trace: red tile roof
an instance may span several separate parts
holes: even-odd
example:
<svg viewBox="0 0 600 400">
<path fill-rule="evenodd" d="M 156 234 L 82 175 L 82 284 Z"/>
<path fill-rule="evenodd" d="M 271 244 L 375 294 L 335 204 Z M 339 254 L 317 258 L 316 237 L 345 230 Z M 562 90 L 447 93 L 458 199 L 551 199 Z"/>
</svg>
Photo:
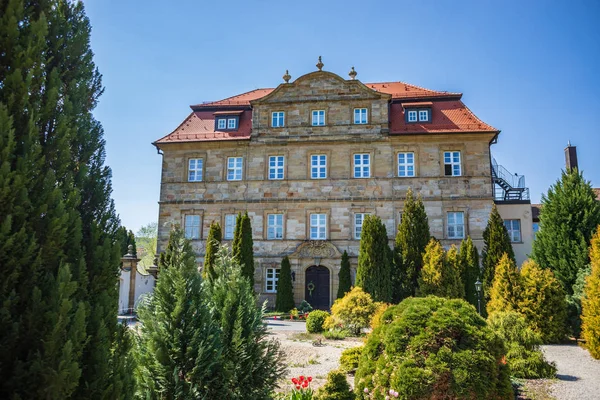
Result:
<svg viewBox="0 0 600 400">
<path fill-rule="evenodd" d="M 459 132 L 498 132 L 495 128 L 479 120 L 461 101 L 462 94 L 442 91 L 435 91 L 401 82 L 384 82 L 380 83 L 365 83 L 366 86 L 380 92 L 392 95 L 392 102 L 390 110 L 390 134 L 396 134 Z M 263 97 L 272 92 L 274 88 L 263 88 L 254 90 L 221 100 L 199 104 L 190 106 L 193 111 L 184 122 L 171 133 L 156 141 L 155 144 L 178 142 L 240 140 L 249 140 L 251 132 L 251 116 L 250 102 Z M 416 106 L 422 104 L 432 108 L 432 121 L 428 123 L 405 123 L 403 105 L 393 100 L 405 100 L 404 105 Z M 215 130 L 214 118 L 216 114 L 223 114 L 228 108 L 232 109 L 231 113 L 239 113 L 241 108 L 245 108 L 240 117 L 240 126 L 236 132 Z"/>
</svg>

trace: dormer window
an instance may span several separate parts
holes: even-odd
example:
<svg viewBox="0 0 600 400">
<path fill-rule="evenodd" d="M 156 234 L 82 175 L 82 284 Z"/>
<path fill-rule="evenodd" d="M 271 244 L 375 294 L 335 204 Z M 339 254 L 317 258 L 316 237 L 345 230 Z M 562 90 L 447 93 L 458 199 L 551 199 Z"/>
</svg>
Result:
<svg viewBox="0 0 600 400">
<path fill-rule="evenodd" d="M 240 115 L 245 111 L 241 110 L 239 111 L 219 111 L 214 113 L 215 117 L 215 130 L 221 130 L 219 131 L 230 130 L 237 130 L 239 127 L 239 123 Z"/>
<path fill-rule="evenodd" d="M 432 114 L 432 102 L 414 102 L 412 103 L 402 103 L 405 113 L 405 119 L 406 123 L 417 123 L 419 122 L 424 123 L 431 122 Z"/>
</svg>

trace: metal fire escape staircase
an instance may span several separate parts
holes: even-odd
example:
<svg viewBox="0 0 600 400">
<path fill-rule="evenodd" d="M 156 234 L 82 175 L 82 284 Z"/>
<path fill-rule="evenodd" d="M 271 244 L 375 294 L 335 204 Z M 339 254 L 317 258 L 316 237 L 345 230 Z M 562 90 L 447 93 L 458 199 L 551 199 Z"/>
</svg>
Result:
<svg viewBox="0 0 600 400">
<path fill-rule="evenodd" d="M 494 198 L 496 202 L 507 201 L 529 201 L 529 190 L 525 185 L 525 176 L 523 175 L 512 174 L 505 168 L 497 163 L 493 157 L 492 160 L 492 180 L 494 184 Z"/>
</svg>

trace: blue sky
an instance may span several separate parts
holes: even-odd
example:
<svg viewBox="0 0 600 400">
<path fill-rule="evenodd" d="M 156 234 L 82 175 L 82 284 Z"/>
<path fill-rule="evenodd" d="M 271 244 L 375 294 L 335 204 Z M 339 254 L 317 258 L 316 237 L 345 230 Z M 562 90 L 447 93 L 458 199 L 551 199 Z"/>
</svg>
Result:
<svg viewBox="0 0 600 400">
<path fill-rule="evenodd" d="M 92 49 L 106 89 L 94 114 L 104 125 L 108 164 L 113 170 L 113 196 L 123 224 L 133 230 L 157 220 L 162 158 L 150 143 L 173 130 L 190 113 L 189 105 L 224 98 L 253 89 L 278 85 L 287 68 L 294 79 L 314 70 L 318 55 L 323 56 L 324 69 L 345 76 L 353 65 L 363 82 L 402 81 L 431 89 L 463 92 L 463 102 L 480 118 L 503 132 L 491 150 L 498 162 L 514 173 L 524 174 L 534 203 L 540 201 L 541 196 L 558 177 L 564 165 L 564 148 L 569 140 L 577 146 L 580 168 L 595 187 L 600 187 L 600 58 L 600 2 L 594 1 L 335 1 L 154 1 L 84 1 L 92 26 Z"/>
</svg>

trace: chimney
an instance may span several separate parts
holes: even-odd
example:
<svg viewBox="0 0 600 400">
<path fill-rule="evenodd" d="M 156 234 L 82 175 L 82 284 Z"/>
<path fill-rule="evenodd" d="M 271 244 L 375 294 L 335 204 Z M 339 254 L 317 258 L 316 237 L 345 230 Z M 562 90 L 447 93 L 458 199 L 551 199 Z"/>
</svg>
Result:
<svg viewBox="0 0 600 400">
<path fill-rule="evenodd" d="M 566 146 L 565 151 L 566 169 L 569 170 L 574 168 L 578 168 L 577 154 L 576 150 L 576 146 L 572 146 L 569 140 L 567 147 Z"/>
</svg>

